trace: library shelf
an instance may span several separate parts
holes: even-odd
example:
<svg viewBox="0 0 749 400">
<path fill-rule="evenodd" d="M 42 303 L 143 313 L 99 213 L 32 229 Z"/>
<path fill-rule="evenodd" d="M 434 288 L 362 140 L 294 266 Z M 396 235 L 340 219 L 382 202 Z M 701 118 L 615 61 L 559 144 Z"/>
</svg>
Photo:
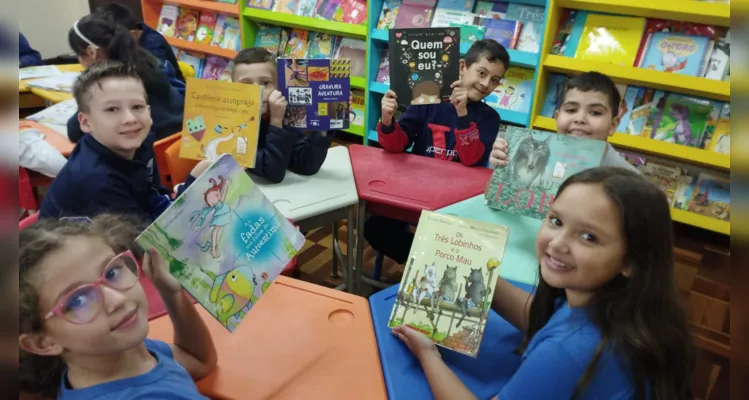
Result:
<svg viewBox="0 0 749 400">
<path fill-rule="evenodd" d="M 658 0 L 556 0 L 555 4 L 563 8 L 579 9 L 613 14 L 617 14 L 682 21 L 723 26 L 730 26 L 730 3 L 719 3 L 692 1 Z"/>
<path fill-rule="evenodd" d="M 307 17 L 254 8 L 245 8 L 242 14 L 246 17 L 257 22 L 273 25 L 304 29 L 311 31 L 324 32 L 334 35 L 343 36 L 366 40 L 367 36 L 367 26 L 363 24 L 355 24 L 345 23 L 317 18 Z"/>
<path fill-rule="evenodd" d="M 216 46 L 212 46 L 195 42 L 191 42 L 172 37 L 165 37 L 165 38 L 169 44 L 184 50 L 204 53 L 230 59 L 234 59 L 238 52 L 235 50 L 221 48 Z"/>
</svg>

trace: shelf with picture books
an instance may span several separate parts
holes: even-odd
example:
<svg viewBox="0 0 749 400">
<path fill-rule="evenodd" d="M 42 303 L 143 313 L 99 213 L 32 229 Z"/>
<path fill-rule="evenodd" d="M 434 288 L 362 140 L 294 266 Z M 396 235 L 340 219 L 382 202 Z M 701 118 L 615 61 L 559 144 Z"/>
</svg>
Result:
<svg viewBox="0 0 749 400">
<path fill-rule="evenodd" d="M 366 4 L 361 0 L 328 1 L 306 0 L 297 1 L 281 0 L 248 0 L 240 5 L 243 48 L 262 47 L 281 58 L 349 58 L 351 62 L 351 72 L 350 83 L 352 90 L 352 105 L 350 111 L 350 128 L 344 131 L 360 136 L 365 137 L 365 111 L 367 83 L 366 54 L 366 26 L 360 24 L 366 22 Z"/>
<path fill-rule="evenodd" d="M 665 191 L 671 205 L 673 220 L 730 236 L 730 67 L 730 37 L 728 8 L 718 3 L 682 2 L 677 3 L 609 0 L 551 0 L 548 12 L 543 61 L 539 66 L 537 93 L 532 110 L 533 128 L 557 131 L 553 115 L 563 96 L 567 78 L 583 72 L 597 71 L 608 75 L 614 80 L 622 100 L 617 113 L 621 118 L 615 134 L 608 140 L 624 158 Z"/>
<path fill-rule="evenodd" d="M 241 43 L 238 14 L 240 9 L 237 3 L 199 0 L 142 0 L 141 5 L 145 24 L 160 32 L 171 46 L 177 59 L 192 66 L 198 79 L 229 80 L 229 63 L 236 55 Z"/>
<path fill-rule="evenodd" d="M 530 126 L 530 109 L 536 85 L 537 74 L 536 69 L 540 61 L 539 53 L 546 17 L 545 0 L 486 1 L 476 0 L 386 0 L 382 2 L 369 2 L 369 23 L 370 29 L 368 46 L 369 88 L 370 95 L 367 119 L 367 126 L 370 133 L 375 131 L 379 118 L 381 97 L 390 87 L 390 64 L 388 47 L 389 29 L 443 27 L 454 27 L 460 31 L 460 53 L 463 57 L 474 41 L 489 38 L 496 40 L 508 50 L 511 66 L 501 83 L 485 101 L 497 110 L 503 122 L 523 126 Z M 377 135 L 367 137 L 376 141 Z"/>
</svg>

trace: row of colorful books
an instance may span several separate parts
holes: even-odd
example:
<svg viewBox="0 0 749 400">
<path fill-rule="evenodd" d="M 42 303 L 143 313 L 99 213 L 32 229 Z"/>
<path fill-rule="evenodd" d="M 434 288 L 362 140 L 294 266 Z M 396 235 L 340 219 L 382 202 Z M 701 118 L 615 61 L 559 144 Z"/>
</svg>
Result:
<svg viewBox="0 0 749 400">
<path fill-rule="evenodd" d="M 175 37 L 182 40 L 238 51 L 241 49 L 240 30 L 240 23 L 238 17 L 219 14 L 209 11 L 200 11 L 171 4 L 163 4 L 158 22 L 157 30 L 166 37 Z"/>
<path fill-rule="evenodd" d="M 712 218 L 730 222 L 730 178 L 710 173 L 692 171 L 666 163 L 649 160 L 642 155 L 625 152 L 619 152 L 622 156 L 639 170 L 644 176 L 657 185 L 663 190 L 672 208 L 687 211 Z"/>
<path fill-rule="evenodd" d="M 182 50 L 172 46 L 172 50 L 178 61 L 184 62 L 190 65 L 195 69 L 195 78 L 214 80 L 231 81 L 231 60 L 215 55 L 209 55 L 202 53 Z"/>
<path fill-rule="evenodd" d="M 366 76 L 366 42 L 358 39 L 344 38 L 326 33 L 287 28 L 276 26 L 263 26 L 257 32 L 254 47 L 263 47 L 278 57 L 291 58 L 309 58 L 314 59 L 337 58 L 347 58 L 351 60 L 351 76 Z"/>
<path fill-rule="evenodd" d="M 637 67 L 716 80 L 730 80 L 730 32 L 727 28 L 687 22 L 626 16 L 598 14 L 582 10 L 565 10 L 560 21 L 560 26 L 551 49 L 551 53 L 583 60 Z"/>
<path fill-rule="evenodd" d="M 621 117 L 617 132 L 647 137 L 657 140 L 710 150 L 724 154 L 730 154 L 730 103 L 712 100 L 631 85 L 617 85 L 622 100 L 618 113 Z M 548 90 L 543 104 L 541 116 L 552 117 L 564 95 L 567 76 L 554 74 L 550 77 Z"/>
<path fill-rule="evenodd" d="M 493 39 L 502 44 L 505 48 L 534 53 L 539 52 L 544 24 L 544 7 L 504 2 L 464 0 L 385 0 L 377 28 L 381 29 L 402 28 L 455 27 L 461 29 L 461 43 L 468 43 L 485 38 Z"/>
<path fill-rule="evenodd" d="M 274 11 L 289 14 L 307 17 L 311 17 L 340 22 L 354 24 L 361 24 L 365 22 L 367 17 L 367 4 L 366 0 L 247 0 L 247 7 Z"/>
</svg>

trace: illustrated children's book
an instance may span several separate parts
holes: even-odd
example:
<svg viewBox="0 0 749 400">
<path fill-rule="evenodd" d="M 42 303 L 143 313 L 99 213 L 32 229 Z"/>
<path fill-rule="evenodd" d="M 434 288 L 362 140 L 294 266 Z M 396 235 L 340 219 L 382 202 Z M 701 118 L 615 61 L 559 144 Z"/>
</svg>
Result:
<svg viewBox="0 0 749 400">
<path fill-rule="evenodd" d="M 179 10 L 178 6 L 170 4 L 163 4 L 160 14 L 157 26 L 157 30 L 164 36 L 168 37 L 172 37 L 176 36 L 176 26 L 179 14 Z"/>
<path fill-rule="evenodd" d="M 349 125 L 350 65 L 350 59 L 278 59 L 278 88 L 288 101 L 284 125 L 302 129 L 325 130 L 348 129 Z"/>
<path fill-rule="evenodd" d="M 493 19 L 486 19 L 483 23 L 486 29 L 485 31 L 484 38 L 488 39 L 492 39 L 503 45 L 507 49 L 514 49 L 517 43 L 522 26 L 522 23 L 518 21 Z"/>
<path fill-rule="evenodd" d="M 575 58 L 583 60 L 615 64 L 625 66 L 632 66 L 635 60 L 640 41 L 645 27 L 646 19 L 641 17 L 632 17 L 609 15 L 589 14 L 585 21 L 580 41 L 577 47 Z"/>
<path fill-rule="evenodd" d="M 421 214 L 409 258 L 388 323 L 391 328 L 404 325 L 428 335 L 436 344 L 472 357 L 477 357 L 481 340 L 484 332 L 495 287 L 509 234 L 509 228 L 473 220 L 439 214 L 425 210 Z"/>
<path fill-rule="evenodd" d="M 367 5 L 366 0 L 343 0 L 340 7 L 340 11 L 335 14 L 333 19 L 340 22 L 354 24 L 363 24 L 367 17 Z"/>
<path fill-rule="evenodd" d="M 448 99 L 452 92 L 451 84 L 459 79 L 460 41 L 460 30 L 456 28 L 426 28 L 422 29 L 389 29 L 389 44 L 390 74 L 391 89 L 396 92 L 398 102 L 401 107 L 406 108 L 410 105 L 421 105 L 436 104 Z"/>
<path fill-rule="evenodd" d="M 240 165 L 247 168 L 254 168 L 258 142 L 258 135 L 261 112 L 263 86 L 192 78 L 187 78 L 183 127 L 180 152 L 181 158 L 216 160 L 224 153 L 231 153 Z"/>
<path fill-rule="evenodd" d="M 309 32 L 308 47 L 307 54 L 308 52 L 308 58 L 315 58 L 324 59 L 333 58 L 333 53 L 338 42 L 339 37 L 322 32 Z"/>
<path fill-rule="evenodd" d="M 527 113 L 530 109 L 534 84 L 533 80 L 535 71 L 527 68 L 514 67 L 510 67 L 506 72 L 499 86 L 486 99 L 486 103 L 491 106 L 496 108 Z"/>
<path fill-rule="evenodd" d="M 703 66 L 703 58 L 708 50 L 708 46 L 710 41 L 708 37 L 693 36 L 671 33 L 657 32 L 652 34 L 648 40 L 646 49 L 643 55 L 640 67 L 650 69 L 693 76 L 699 76 Z"/>
<path fill-rule="evenodd" d="M 713 106 L 709 100 L 671 93 L 667 95 L 664 108 L 660 110 L 660 120 L 654 124 L 651 136 L 654 139 L 694 147 L 698 147 L 701 145 L 704 131 L 709 117 L 712 111 Z"/>
<path fill-rule="evenodd" d="M 352 95 L 352 101 L 350 113 L 350 125 L 353 126 L 364 127 L 365 101 L 364 91 L 355 89 L 351 91 Z"/>
<path fill-rule="evenodd" d="M 343 14 L 342 6 L 343 0 L 319 0 L 317 4 L 316 16 L 323 19 L 341 21 Z"/>
<path fill-rule="evenodd" d="M 602 141 L 575 137 L 573 136 L 509 126 L 503 135 L 509 146 L 509 165 L 495 169 L 490 179 L 486 195 L 487 203 L 490 207 L 534 218 L 541 219 L 545 217 L 561 183 L 570 176 L 580 171 L 599 166 L 602 160 L 607 144 Z"/>
<path fill-rule="evenodd" d="M 202 72 L 201 73 L 201 79 L 219 80 L 222 75 L 226 69 L 228 65 L 228 60 L 218 56 L 210 55 L 206 57 Z"/>
<path fill-rule="evenodd" d="M 53 91 L 72 92 L 73 85 L 80 74 L 79 72 L 64 72 L 59 74 L 42 78 L 25 81 L 26 85 L 30 87 L 34 87 Z"/>
<path fill-rule="evenodd" d="M 520 51 L 535 53 L 539 52 L 542 39 L 543 39 L 544 19 L 544 8 L 540 7 L 521 4 L 509 3 L 505 16 L 506 19 L 518 21 L 522 23 L 522 27 L 515 48 Z"/>
<path fill-rule="evenodd" d="M 386 30 L 394 27 L 399 8 L 401 4 L 401 0 L 384 0 L 379 20 L 377 25 L 377 29 L 382 29 Z"/>
<path fill-rule="evenodd" d="M 22 68 L 19 69 L 19 80 L 22 80 L 36 78 L 43 78 L 58 75 L 62 73 L 56 66 L 52 65 L 48 65 L 44 66 L 38 66 Z"/>
<path fill-rule="evenodd" d="M 202 12 L 200 15 L 199 23 L 196 34 L 195 41 L 199 43 L 208 45 L 211 43 L 217 19 L 217 15 L 215 13 L 207 12 Z"/>
<path fill-rule="evenodd" d="M 193 297 L 225 327 L 232 332 L 270 286 L 283 269 L 295 256 L 304 243 L 304 237 L 269 201 L 236 161 L 229 155 L 224 155 L 216 161 L 156 220 L 135 240 L 143 249 L 156 249 L 169 266 L 170 272 Z"/>
<path fill-rule="evenodd" d="M 284 28 L 279 26 L 269 26 L 258 29 L 255 38 L 254 47 L 262 47 L 269 51 L 274 57 L 278 56 L 281 36 L 281 33 Z"/>
<path fill-rule="evenodd" d="M 211 46 L 219 47 L 223 40 L 225 28 L 226 24 L 227 16 L 222 14 L 218 14 L 213 33 L 210 43 Z"/>
<path fill-rule="evenodd" d="M 223 31 L 222 30 L 223 36 L 220 45 L 221 48 L 239 51 L 241 49 L 240 32 L 240 28 L 239 19 L 235 17 L 227 17 L 224 24 Z"/>
<path fill-rule="evenodd" d="M 430 26 L 435 7 L 436 0 L 402 0 L 402 3 L 399 8 L 395 20 L 394 27 L 399 29 L 408 28 L 427 28 Z"/>
<path fill-rule="evenodd" d="M 272 6 L 273 2 L 273 0 L 247 0 L 247 4 L 246 2 L 247 7 L 254 8 L 270 10 Z"/>
<path fill-rule="evenodd" d="M 26 119 L 34 121 L 66 126 L 68 121 L 72 115 L 77 114 L 78 110 L 77 101 L 73 98 L 63 101 L 34 114 L 26 117 Z"/>
<path fill-rule="evenodd" d="M 283 57 L 294 58 L 303 58 L 307 56 L 308 42 L 308 31 L 301 29 L 293 29 L 291 31 L 283 53 Z"/>
<path fill-rule="evenodd" d="M 177 38 L 191 42 L 194 40 L 197 30 L 199 22 L 199 11 L 187 8 L 179 8 L 179 16 L 176 27 Z"/>
<path fill-rule="evenodd" d="M 720 177 L 706 173 L 700 173 L 694 191 L 692 199 L 687 210 L 701 215 L 726 221 L 730 221 L 730 180 L 726 177 Z"/>
</svg>

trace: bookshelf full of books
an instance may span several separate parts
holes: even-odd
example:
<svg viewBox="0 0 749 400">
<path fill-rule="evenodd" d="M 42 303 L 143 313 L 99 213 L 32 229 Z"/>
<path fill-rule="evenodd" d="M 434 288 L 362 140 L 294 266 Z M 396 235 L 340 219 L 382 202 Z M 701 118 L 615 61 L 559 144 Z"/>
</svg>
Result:
<svg viewBox="0 0 749 400">
<path fill-rule="evenodd" d="M 193 66 L 196 78 L 219 80 L 230 80 L 230 62 L 240 49 L 241 42 L 239 18 L 239 7 L 236 0 L 141 0 L 144 21 L 146 25 L 159 31 L 171 46 L 178 60 Z"/>
<path fill-rule="evenodd" d="M 351 62 L 351 70 L 352 106 L 350 110 L 350 128 L 344 131 L 363 137 L 365 132 L 365 120 L 367 81 L 366 54 L 367 22 L 367 0 L 240 0 L 240 6 L 243 47 L 263 47 L 279 57 L 292 58 L 349 58 Z"/>
<path fill-rule="evenodd" d="M 674 221 L 730 236 L 730 7 L 729 3 L 684 1 L 621 0 L 550 0 L 542 51 L 544 60 L 538 66 L 539 77 L 531 113 L 533 128 L 557 131 L 553 115 L 564 92 L 565 81 L 571 76 L 588 71 L 597 71 L 609 75 L 617 84 L 622 100 L 618 112 L 621 118 L 616 133 L 608 140 L 625 158 L 665 191 L 670 203 Z"/>
<path fill-rule="evenodd" d="M 379 121 L 381 96 L 389 89 L 388 30 L 392 28 L 454 27 L 460 30 L 461 41 L 460 48 L 462 57 L 476 39 L 491 38 L 507 47 L 511 60 L 511 66 L 501 83 L 485 101 L 497 110 L 503 122 L 525 127 L 531 124 L 531 107 L 536 87 L 537 73 L 546 23 L 547 7 L 548 0 L 521 0 L 499 1 L 475 0 L 383 0 L 369 3 L 369 29 L 367 50 L 369 75 L 369 94 L 366 124 L 368 129 L 367 139 L 377 142 L 376 126 Z"/>
</svg>

